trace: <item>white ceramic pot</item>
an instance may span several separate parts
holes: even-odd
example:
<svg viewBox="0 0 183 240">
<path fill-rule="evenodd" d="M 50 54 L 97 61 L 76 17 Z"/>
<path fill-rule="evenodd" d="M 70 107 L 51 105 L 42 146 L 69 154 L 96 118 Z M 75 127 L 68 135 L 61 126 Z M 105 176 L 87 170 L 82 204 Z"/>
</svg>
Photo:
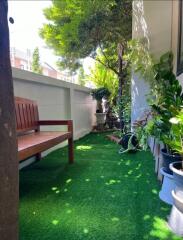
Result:
<svg viewBox="0 0 183 240">
<path fill-rule="evenodd" d="M 176 189 L 175 188 L 175 184 L 174 180 L 173 175 L 169 174 L 163 170 L 165 169 L 163 168 L 161 168 L 160 171 L 163 176 L 163 182 L 161 190 L 159 194 L 160 199 L 168 204 L 172 205 L 173 203 L 172 190 Z"/>
<path fill-rule="evenodd" d="M 174 178 L 174 181 L 176 185 L 175 192 L 176 196 L 181 197 L 179 198 L 183 199 L 183 171 L 181 171 L 182 167 L 182 162 L 175 162 L 171 164 L 170 165 L 170 169 L 172 170 Z"/>
<path fill-rule="evenodd" d="M 174 199 L 174 205 L 172 207 L 171 213 L 169 219 L 168 224 L 171 230 L 178 235 L 182 237 L 183 237 L 183 199 L 177 196 L 175 191 L 172 191 L 173 201 Z"/>
<path fill-rule="evenodd" d="M 104 124 L 105 124 L 106 118 L 106 113 L 95 113 L 96 117 L 96 119 L 97 125 Z"/>
</svg>

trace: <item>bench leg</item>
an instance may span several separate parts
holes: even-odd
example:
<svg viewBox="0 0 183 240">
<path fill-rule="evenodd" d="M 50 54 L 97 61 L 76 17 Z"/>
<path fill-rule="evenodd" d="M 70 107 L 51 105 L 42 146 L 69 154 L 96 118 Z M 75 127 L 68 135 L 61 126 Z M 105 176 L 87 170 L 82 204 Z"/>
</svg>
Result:
<svg viewBox="0 0 183 240">
<path fill-rule="evenodd" d="M 73 138 L 69 138 L 71 139 L 68 139 L 68 148 L 69 162 L 71 165 L 74 161 L 74 151 L 73 146 L 74 148 L 73 142 Z"/>
<path fill-rule="evenodd" d="M 41 153 L 37 153 L 36 156 L 36 161 L 40 161 L 41 159 Z"/>
</svg>

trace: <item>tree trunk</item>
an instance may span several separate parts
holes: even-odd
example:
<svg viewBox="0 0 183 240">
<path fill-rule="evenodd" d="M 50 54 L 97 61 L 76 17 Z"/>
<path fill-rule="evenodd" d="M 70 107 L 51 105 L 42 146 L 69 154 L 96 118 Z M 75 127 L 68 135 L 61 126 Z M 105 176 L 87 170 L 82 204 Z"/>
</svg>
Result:
<svg viewBox="0 0 183 240">
<path fill-rule="evenodd" d="M 122 131 L 124 126 L 123 119 L 123 110 L 121 102 L 123 95 L 123 85 L 124 81 L 123 76 L 123 48 L 122 44 L 118 44 L 118 57 L 119 71 L 118 75 L 119 81 L 118 98 L 119 110 L 120 126 L 120 130 Z"/>
<path fill-rule="evenodd" d="M 0 240 L 18 240 L 18 172 L 17 147 L 15 127 L 14 101 L 13 88 L 11 67 L 10 63 L 9 48 L 9 34 L 8 23 L 7 18 L 8 6 L 7 0 L 1 0 L 0 3 L 0 177 L 1 175 L 0 184 Z"/>
</svg>

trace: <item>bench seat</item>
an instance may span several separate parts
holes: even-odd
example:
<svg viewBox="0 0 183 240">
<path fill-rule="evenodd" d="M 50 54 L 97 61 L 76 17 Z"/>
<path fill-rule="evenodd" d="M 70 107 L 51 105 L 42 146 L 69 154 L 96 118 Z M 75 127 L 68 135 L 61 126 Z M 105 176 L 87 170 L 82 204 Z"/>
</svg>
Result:
<svg viewBox="0 0 183 240">
<path fill-rule="evenodd" d="M 35 132 L 23 135 L 18 137 L 18 155 L 19 161 L 21 161 L 31 156 L 33 156 L 50 148 L 69 138 L 71 138 L 71 133 L 69 132 L 42 131 L 40 132 Z"/>
<path fill-rule="evenodd" d="M 39 120 L 39 116 L 37 103 L 31 100 L 18 97 L 15 97 L 15 103 L 16 125 L 17 134 L 18 148 L 18 156 L 19 162 L 33 156 L 35 156 L 37 160 L 41 160 L 41 152 L 42 152 L 68 139 L 68 153 L 69 163 L 73 163 L 74 159 L 73 144 L 73 125 L 72 120 Z M 63 125 L 67 126 L 66 131 L 41 131 L 40 126 L 53 126 L 59 126 Z"/>
</svg>

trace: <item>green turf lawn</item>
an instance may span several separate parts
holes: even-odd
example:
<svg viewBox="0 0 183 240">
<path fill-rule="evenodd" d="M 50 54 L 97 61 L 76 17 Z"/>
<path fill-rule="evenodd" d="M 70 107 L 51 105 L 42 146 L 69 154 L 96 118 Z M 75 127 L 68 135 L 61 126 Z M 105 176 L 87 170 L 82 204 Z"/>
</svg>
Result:
<svg viewBox="0 0 183 240">
<path fill-rule="evenodd" d="M 135 154 L 118 155 L 119 146 L 106 139 L 105 134 L 90 134 L 75 143 L 75 164 L 71 165 L 67 165 L 67 148 L 63 148 L 50 154 L 43 160 L 21 171 L 20 172 L 20 240 L 122 240 L 163 239 L 170 240 L 181 239 L 172 234 L 167 228 L 165 220 L 170 211 L 170 207 L 159 200 L 158 193 L 160 188 L 154 170 L 154 161 L 150 152 L 139 152 Z"/>
</svg>

